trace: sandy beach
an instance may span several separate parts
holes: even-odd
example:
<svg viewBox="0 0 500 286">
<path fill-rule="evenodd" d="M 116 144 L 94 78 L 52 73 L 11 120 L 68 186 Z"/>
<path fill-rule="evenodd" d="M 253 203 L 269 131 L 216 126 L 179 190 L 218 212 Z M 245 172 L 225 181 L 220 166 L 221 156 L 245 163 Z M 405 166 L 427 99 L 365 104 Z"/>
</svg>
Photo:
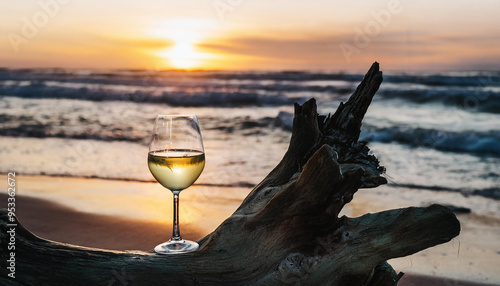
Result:
<svg viewBox="0 0 500 286">
<path fill-rule="evenodd" d="M 120 250 L 138 250 L 149 251 L 157 244 L 168 239 L 171 231 L 170 215 L 171 209 L 170 194 L 157 184 L 149 183 L 111 180 L 20 175 L 18 179 L 19 184 L 16 196 L 16 214 L 23 225 L 38 236 L 55 241 L 90 247 Z M 398 285 L 499 285 L 500 275 L 497 271 L 500 265 L 499 219 L 485 214 L 472 213 L 458 216 L 462 226 L 462 232 L 459 238 L 446 244 L 429 249 L 408 257 L 391 260 L 391 264 L 395 269 L 406 273 Z M 250 189 L 242 188 L 224 188 L 205 186 L 195 186 L 181 196 L 181 231 L 184 238 L 197 240 L 209 233 L 238 207 L 241 201 Z M 403 190 L 398 190 L 399 194 L 395 199 L 387 200 L 394 190 L 390 188 L 380 188 L 373 190 L 361 190 L 344 213 L 350 216 L 355 216 L 384 209 L 402 207 L 419 198 L 421 201 L 414 205 L 423 204 L 428 193 L 407 193 Z M 436 193 L 433 200 L 448 200 L 456 194 Z M 5 207 L 7 200 L 6 194 L 0 194 L 0 207 Z M 468 197 L 467 202 L 485 198 L 474 198 Z M 454 203 L 460 204 L 456 197 Z"/>
</svg>

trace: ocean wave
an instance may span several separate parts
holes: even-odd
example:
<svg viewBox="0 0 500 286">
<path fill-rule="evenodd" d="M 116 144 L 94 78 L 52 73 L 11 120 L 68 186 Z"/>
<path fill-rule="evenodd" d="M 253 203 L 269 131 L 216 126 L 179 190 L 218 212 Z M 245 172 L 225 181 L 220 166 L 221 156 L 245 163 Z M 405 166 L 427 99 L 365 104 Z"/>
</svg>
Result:
<svg viewBox="0 0 500 286">
<path fill-rule="evenodd" d="M 468 110 L 473 112 L 476 111 L 492 113 L 500 113 L 500 89 L 496 88 L 479 87 L 475 88 L 463 88 L 457 89 L 452 87 L 444 88 L 420 88 L 410 89 L 398 87 L 393 89 L 381 88 L 378 94 L 381 97 L 387 99 L 401 99 L 417 103 L 441 103 L 448 106 L 453 106 Z"/>
<path fill-rule="evenodd" d="M 113 120 L 107 116 L 118 118 L 126 106 L 113 108 L 114 114 L 98 114 L 76 109 L 71 107 L 65 109 L 69 112 L 63 115 L 44 110 L 35 115 L 31 114 L 0 114 L 0 136 L 42 138 L 53 138 L 84 139 L 104 141 L 126 141 L 147 144 L 150 138 L 150 130 L 144 126 L 149 126 L 152 122 L 147 122 L 138 118 L 136 112 L 140 112 L 140 106 L 135 110 L 128 110 L 126 122 Z M 251 118 L 247 116 L 238 116 L 227 119 L 220 117 L 214 116 L 201 118 L 205 130 L 213 130 L 228 133 L 234 133 L 242 136 L 263 134 L 275 127 L 282 127 L 280 120 L 275 117 L 265 117 Z M 35 110 L 45 109 L 44 106 Z"/>
<path fill-rule="evenodd" d="M 162 71 L 103 71 L 61 70 L 57 69 L 47 70 L 17 70 L 1 69 L 0 74 L 0 94 L 28 98 L 59 98 L 95 101 L 121 101 L 163 103 L 175 106 L 210 106 L 214 107 L 251 106 L 274 106 L 289 105 L 295 102 L 302 102 L 313 95 L 330 102 L 347 99 L 362 78 L 360 74 L 291 71 L 287 72 L 232 72 L 202 71 L 196 72 Z M 500 74 L 491 72 L 489 73 L 458 73 L 421 75 L 399 74 L 385 75 L 383 84 L 375 99 L 399 99 L 420 103 L 441 103 L 448 106 L 458 106 L 470 111 L 500 113 Z"/>
<path fill-rule="evenodd" d="M 442 191 L 459 193 L 465 196 L 475 195 L 496 200 L 500 200 L 500 188 L 496 188 L 474 189 L 464 188 L 466 189 L 460 188 L 453 188 L 437 186 L 431 186 L 412 184 L 401 184 L 389 183 L 388 185 L 392 187 L 399 187 L 412 189 L 425 190 L 436 191 L 440 192 Z"/>
<path fill-rule="evenodd" d="M 211 87 L 207 88 L 198 87 L 194 89 L 189 87 L 183 91 L 165 91 L 147 88 L 130 88 L 126 90 L 114 89 L 105 86 L 83 87 L 54 86 L 42 83 L 28 83 L 30 84 L 5 85 L 7 84 L 0 85 L 0 95 L 13 96 L 25 98 L 41 98 L 74 99 L 94 101 L 127 101 L 139 103 L 162 103 L 174 106 L 201 106 L 224 107 L 247 106 L 273 106 L 290 105 L 296 102 L 302 102 L 306 100 L 306 97 L 297 95 L 283 96 L 279 93 L 263 93 L 256 90 L 248 90 L 244 88 Z"/>
<path fill-rule="evenodd" d="M 449 72 L 447 73 L 414 74 L 390 74 L 384 76 L 384 81 L 394 83 L 405 83 L 420 84 L 430 86 L 452 86 L 469 87 L 492 86 L 500 86 L 500 72 Z"/>
<path fill-rule="evenodd" d="M 323 101 L 329 102 L 346 100 L 353 88 L 346 86 L 329 86 L 280 84 L 276 83 L 270 84 L 242 84 L 233 86 L 217 84 L 192 86 L 179 86 L 158 88 L 154 87 L 105 85 L 97 84 L 55 84 L 51 82 L 34 82 L 28 81 L 10 82 L 0 82 L 0 94 L 25 98 L 46 98 L 73 99 L 93 101 L 126 101 L 140 103 L 161 103 L 173 106 L 193 106 L 226 107 L 249 106 L 276 106 L 291 105 L 296 102 L 303 102 L 314 93 L 320 96 Z M 459 107 L 472 112 L 478 111 L 492 113 L 500 113 L 500 88 L 470 88 L 466 89 L 446 88 L 412 88 L 396 87 L 394 88 L 382 88 L 375 99 L 395 99 L 418 103 L 439 103 L 449 106 Z"/>
<path fill-rule="evenodd" d="M 128 105 L 122 105 L 111 104 L 104 109 L 105 113 L 88 112 L 84 110 L 97 107 L 100 103 L 89 103 L 83 110 L 80 105 L 69 105 L 56 114 L 47 109 L 52 103 L 39 100 L 31 103 L 32 105 L 41 104 L 32 110 L 36 114 L 0 113 L 0 136 L 32 137 L 39 138 L 52 137 L 78 139 L 92 139 L 106 141 L 119 141 L 144 142 L 148 140 L 150 130 L 145 128 L 151 122 L 145 122 L 146 119 L 141 116 L 142 109 L 140 104 Z M 437 128 L 425 128 L 393 123 L 387 127 L 377 126 L 366 122 L 362 128 L 360 139 L 368 142 L 397 143 L 413 147 L 426 147 L 442 151 L 460 152 L 483 156 L 489 156 L 500 157 L 500 130 L 462 130 L 456 131 L 442 130 L 447 127 Z M 275 116 L 263 116 L 252 118 L 244 116 L 235 116 L 228 120 L 223 117 L 213 116 L 202 118 L 205 129 L 238 134 L 244 136 L 251 134 L 263 134 L 277 128 L 290 132 L 293 124 L 293 113 L 281 111 Z M 128 115 L 126 123 L 114 118 L 122 118 L 122 113 Z M 18 101 L 7 101 L 10 106 Z"/>
<path fill-rule="evenodd" d="M 362 80 L 363 74 L 357 73 L 337 72 L 291 71 L 193 71 L 189 72 L 179 71 L 150 69 L 138 70 L 95 70 L 61 69 L 12 69 L 0 68 L 0 80 L 29 80 L 73 82 L 142 85 L 149 82 L 155 82 L 159 84 L 166 82 L 184 82 L 190 80 L 215 80 L 230 81 L 235 80 L 258 81 L 290 81 L 294 82 L 315 81 L 344 81 L 357 83 Z M 453 72 L 419 73 L 384 73 L 384 83 L 409 83 L 433 86 L 500 86 L 500 72 Z"/>
<path fill-rule="evenodd" d="M 500 131 L 494 130 L 480 132 L 469 130 L 462 130 L 457 132 L 435 129 L 418 128 L 405 126 L 378 127 L 365 123 L 362 127 L 362 131 L 360 136 L 360 140 L 371 142 L 391 143 L 394 142 L 415 147 L 427 147 L 442 151 L 462 152 L 485 156 L 489 155 L 491 156 L 500 157 Z M 274 124 L 288 131 L 292 131 L 293 121 L 293 114 L 282 111 L 277 116 Z"/>
<path fill-rule="evenodd" d="M 500 131 L 495 130 L 483 132 L 470 131 L 464 130 L 465 131 L 455 132 L 432 129 L 403 127 L 395 126 L 384 128 L 379 128 L 368 125 L 364 125 L 361 133 L 360 140 L 371 142 L 377 142 L 388 143 L 395 142 L 415 147 L 427 147 L 443 151 L 464 152 L 479 155 L 500 157 Z"/>
</svg>

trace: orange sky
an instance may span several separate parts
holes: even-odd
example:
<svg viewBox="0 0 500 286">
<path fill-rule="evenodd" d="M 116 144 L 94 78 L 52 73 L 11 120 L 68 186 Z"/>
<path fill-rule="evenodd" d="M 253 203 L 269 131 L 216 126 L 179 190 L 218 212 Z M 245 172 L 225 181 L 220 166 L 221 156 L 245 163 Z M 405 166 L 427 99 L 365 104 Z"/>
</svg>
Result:
<svg viewBox="0 0 500 286">
<path fill-rule="evenodd" d="M 500 70 L 500 0 L 483 1 L 423 1 L 395 0 L 380 1 L 286 0 L 239 0 L 139 1 L 53 0 L 25 1 L 5 0 L 0 2 L 1 35 L 0 44 L 0 66 L 16 68 L 45 67 L 119 69 L 228 69 L 232 70 L 255 69 L 263 70 L 304 69 L 333 70 L 364 70 L 374 61 L 379 61 L 386 70 Z"/>
</svg>

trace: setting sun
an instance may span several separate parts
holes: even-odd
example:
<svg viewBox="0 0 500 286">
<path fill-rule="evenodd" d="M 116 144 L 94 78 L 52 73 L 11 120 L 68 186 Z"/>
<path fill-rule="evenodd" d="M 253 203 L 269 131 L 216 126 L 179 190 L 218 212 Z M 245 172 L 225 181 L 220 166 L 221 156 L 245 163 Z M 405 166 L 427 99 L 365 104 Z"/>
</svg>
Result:
<svg viewBox="0 0 500 286">
<path fill-rule="evenodd" d="M 182 43 L 177 43 L 167 54 L 167 58 L 171 64 L 173 66 L 177 68 L 188 69 L 196 67 L 199 63 L 199 53 L 196 52 L 193 44 L 180 42 Z"/>
<path fill-rule="evenodd" d="M 202 23 L 194 20 L 189 21 L 185 20 L 175 20 L 168 23 L 163 31 L 158 32 L 164 39 L 172 43 L 172 45 L 161 50 L 158 55 L 166 60 L 166 64 L 170 67 L 178 69 L 192 69 L 204 67 L 204 61 L 212 56 L 203 52 L 197 47 L 203 40 L 206 31 L 201 31 L 206 27 L 206 23 Z"/>
<path fill-rule="evenodd" d="M 168 48 L 161 52 L 160 51 L 160 56 L 164 57 L 168 62 L 168 64 L 175 68 L 186 69 L 197 68 L 195 67 L 199 66 L 204 54 L 197 51 L 195 45 L 196 45 L 197 37 L 196 33 L 192 31 L 187 31 L 185 30 L 174 33 L 170 36 L 170 40 L 175 44 L 172 47 Z"/>
</svg>

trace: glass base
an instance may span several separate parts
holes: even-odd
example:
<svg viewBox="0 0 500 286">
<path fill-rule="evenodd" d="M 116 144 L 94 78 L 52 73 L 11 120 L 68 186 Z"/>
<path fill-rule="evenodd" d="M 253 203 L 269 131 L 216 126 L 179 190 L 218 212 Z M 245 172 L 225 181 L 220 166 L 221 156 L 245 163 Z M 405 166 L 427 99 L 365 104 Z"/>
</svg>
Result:
<svg viewBox="0 0 500 286">
<path fill-rule="evenodd" d="M 170 240 L 170 241 L 157 245 L 154 249 L 156 253 L 161 254 L 172 254 L 185 253 L 192 252 L 198 250 L 199 247 L 198 243 L 192 241 L 186 240 Z"/>
</svg>

